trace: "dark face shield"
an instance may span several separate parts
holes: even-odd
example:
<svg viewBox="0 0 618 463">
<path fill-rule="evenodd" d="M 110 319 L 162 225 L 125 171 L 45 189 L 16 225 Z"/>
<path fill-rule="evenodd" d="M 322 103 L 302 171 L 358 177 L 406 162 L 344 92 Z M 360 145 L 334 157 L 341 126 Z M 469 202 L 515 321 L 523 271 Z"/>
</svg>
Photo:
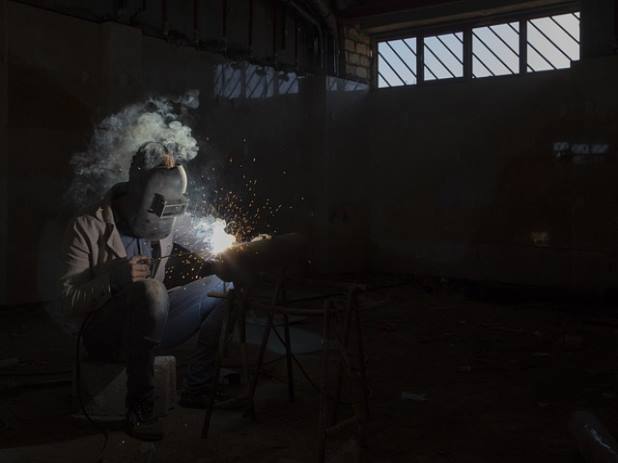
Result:
<svg viewBox="0 0 618 463">
<path fill-rule="evenodd" d="M 187 176 L 182 166 L 177 166 L 173 168 L 158 167 L 145 172 L 129 182 L 129 200 L 131 213 L 128 222 L 133 235 L 142 238 L 152 240 L 159 240 L 168 237 L 173 229 L 176 218 L 185 212 L 188 204 L 188 200 L 185 194 L 187 186 Z"/>
</svg>

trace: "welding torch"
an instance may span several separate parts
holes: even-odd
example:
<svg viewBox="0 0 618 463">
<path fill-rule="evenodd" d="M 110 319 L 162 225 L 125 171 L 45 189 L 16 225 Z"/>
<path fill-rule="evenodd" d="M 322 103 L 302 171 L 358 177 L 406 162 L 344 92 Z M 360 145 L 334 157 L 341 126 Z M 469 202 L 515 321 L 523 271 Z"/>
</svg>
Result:
<svg viewBox="0 0 618 463">
<path fill-rule="evenodd" d="M 304 236 L 298 233 L 289 233 L 237 244 L 220 253 L 207 259 L 201 258 L 195 254 L 188 252 L 163 256 L 151 260 L 155 262 L 174 257 L 193 257 L 201 260 L 198 276 L 203 277 L 215 274 L 224 281 L 244 282 L 245 283 L 253 281 L 258 275 L 266 273 L 273 274 L 295 266 L 301 265 L 307 261 L 307 242 Z"/>
</svg>

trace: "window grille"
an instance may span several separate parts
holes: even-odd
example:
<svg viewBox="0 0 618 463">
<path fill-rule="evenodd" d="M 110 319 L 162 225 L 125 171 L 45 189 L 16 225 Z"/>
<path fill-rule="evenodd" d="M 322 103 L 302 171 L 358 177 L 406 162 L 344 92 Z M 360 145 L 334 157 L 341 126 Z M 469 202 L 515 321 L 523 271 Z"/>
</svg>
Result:
<svg viewBox="0 0 618 463">
<path fill-rule="evenodd" d="M 579 60 L 580 54 L 580 17 L 579 12 L 533 19 L 527 21 L 527 52 L 528 58 L 527 71 L 531 72 L 569 68 L 573 61 Z"/>
<path fill-rule="evenodd" d="M 378 87 L 393 87 L 407 85 L 414 85 L 417 81 L 417 42 L 414 37 L 409 39 L 405 39 L 381 42 L 378 45 Z"/>
<path fill-rule="evenodd" d="M 519 43 L 520 39 L 519 26 L 519 22 L 508 23 L 476 28 L 472 29 L 472 57 L 473 63 L 472 72 L 474 78 L 515 74 L 519 73 L 520 67 L 520 60 Z"/>
<path fill-rule="evenodd" d="M 559 13 L 544 16 L 520 15 L 511 21 L 462 26 L 448 33 L 433 34 L 424 32 L 411 37 L 382 40 L 377 43 L 377 66 L 376 83 L 379 88 L 416 85 L 425 82 L 447 79 L 480 78 L 528 73 L 567 68 L 580 58 L 580 12 Z M 422 72 L 418 72 L 417 66 L 422 62 Z"/>
<path fill-rule="evenodd" d="M 425 80 L 435 80 L 451 78 L 459 78 L 463 77 L 464 70 L 463 41 L 463 32 L 453 33 L 427 37 L 424 38 L 424 76 Z"/>
</svg>

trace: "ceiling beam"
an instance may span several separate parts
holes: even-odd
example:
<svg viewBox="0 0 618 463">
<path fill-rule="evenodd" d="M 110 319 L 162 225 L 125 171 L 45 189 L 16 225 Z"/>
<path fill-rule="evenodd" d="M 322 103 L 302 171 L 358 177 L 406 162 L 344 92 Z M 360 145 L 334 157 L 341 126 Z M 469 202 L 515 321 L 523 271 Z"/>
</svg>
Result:
<svg viewBox="0 0 618 463">
<path fill-rule="evenodd" d="M 443 23 L 471 20 L 475 18 L 486 16 L 488 17 L 527 10 L 575 3 L 572 1 L 554 0 L 457 0 L 436 5 L 412 8 L 404 10 L 394 11 L 359 17 L 342 17 L 342 22 L 357 24 L 370 34 L 382 34 L 404 29 L 408 29 L 432 26 Z"/>
</svg>

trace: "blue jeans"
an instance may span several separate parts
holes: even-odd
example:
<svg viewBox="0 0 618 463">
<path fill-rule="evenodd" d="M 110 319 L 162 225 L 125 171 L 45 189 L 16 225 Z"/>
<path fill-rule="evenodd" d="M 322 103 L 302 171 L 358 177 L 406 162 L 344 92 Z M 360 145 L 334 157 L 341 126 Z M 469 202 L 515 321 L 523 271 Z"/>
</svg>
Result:
<svg viewBox="0 0 618 463">
<path fill-rule="evenodd" d="M 208 293 L 212 291 L 224 291 L 224 282 L 214 275 L 211 276 L 198 280 L 181 287 L 174 288 L 168 292 L 170 306 L 166 323 L 161 340 L 161 348 L 165 349 L 183 344 L 199 331 L 197 338 L 196 348 L 191 356 L 184 380 L 184 389 L 188 392 L 201 393 L 206 385 L 212 384 L 215 373 L 215 360 L 225 306 L 223 299 L 208 297 Z"/>
<path fill-rule="evenodd" d="M 162 283 L 152 279 L 143 280 L 129 285 L 104 306 L 93 314 L 83 333 L 84 343 L 90 357 L 95 359 L 108 360 L 126 357 L 127 367 L 127 406 L 142 400 L 152 400 L 154 396 L 154 377 L 153 370 L 154 358 L 157 348 L 170 348 L 182 344 L 198 333 L 196 346 L 184 379 L 184 388 L 187 392 L 200 393 L 208 389 L 214 379 L 216 354 L 225 305 L 222 299 L 208 297 L 209 291 L 223 291 L 224 283 L 217 277 L 213 275 L 168 291 Z"/>
</svg>

